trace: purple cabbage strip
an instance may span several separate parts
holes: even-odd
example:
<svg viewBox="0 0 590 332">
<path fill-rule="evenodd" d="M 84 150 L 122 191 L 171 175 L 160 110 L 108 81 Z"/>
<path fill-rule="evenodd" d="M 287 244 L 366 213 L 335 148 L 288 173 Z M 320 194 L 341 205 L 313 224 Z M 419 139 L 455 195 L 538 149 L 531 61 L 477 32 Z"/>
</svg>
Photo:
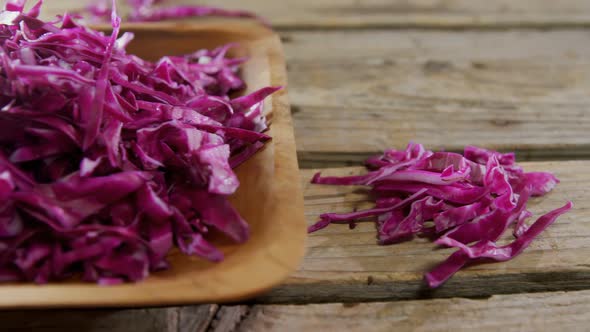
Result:
<svg viewBox="0 0 590 332">
<path fill-rule="evenodd" d="M 330 213 L 322 214 L 319 221 L 308 228 L 308 232 L 315 232 L 333 223 L 346 223 L 352 226 L 361 219 L 372 216 L 376 217 L 379 244 L 386 245 L 410 239 L 415 235 L 430 236 L 437 244 L 460 249 L 424 276 L 430 288 L 439 287 L 455 273 L 471 262 L 483 260 L 502 261 L 509 260 L 521 253 L 536 237 L 562 214 L 574 207 L 571 202 L 542 216 L 529 227 L 525 221 L 533 214 L 525 208 L 531 196 L 542 196 L 551 191 L 560 181 L 552 174 L 545 172 L 525 172 L 516 163 L 514 153 L 501 153 L 473 146 L 466 147 L 463 155 L 455 153 L 429 151 L 419 144 L 410 143 L 405 150 L 388 150 L 382 155 L 369 158 L 365 163 L 371 171 L 364 175 L 337 177 L 322 177 L 319 173 L 314 175 L 311 183 L 335 185 L 360 185 L 371 186 L 376 199 L 376 208 L 348 213 Z M 499 246 L 495 243 L 512 225 L 515 241 L 505 246 Z"/>
<path fill-rule="evenodd" d="M 407 198 L 389 206 L 382 207 L 360 211 L 339 214 L 335 213 L 327 213 L 320 215 L 320 221 L 309 228 L 307 232 L 313 232 L 327 226 L 331 223 L 349 223 L 355 220 L 373 216 L 375 216 L 390 212 L 397 209 L 400 209 L 412 203 L 416 199 L 422 196 L 427 190 L 420 190 Z"/>
<path fill-rule="evenodd" d="M 392 222 L 391 219 L 380 225 L 379 232 L 380 244 L 388 244 L 398 242 L 413 236 L 415 234 L 424 228 L 424 222 L 433 218 L 434 215 L 444 209 L 444 201 L 435 199 L 431 196 L 430 196 L 414 201 L 411 205 L 410 211 L 404 219 L 398 222 Z"/>
<path fill-rule="evenodd" d="M 573 203 L 569 202 L 562 207 L 554 210 L 542 216 L 526 231 L 518 238 L 508 245 L 499 247 L 494 241 L 489 241 L 483 240 L 478 242 L 471 246 L 464 245 L 458 242 L 452 244 L 460 249 L 454 253 L 446 260 L 429 272 L 425 274 L 425 280 L 431 288 L 435 288 L 441 285 L 455 273 L 468 263 L 476 261 L 479 259 L 488 259 L 496 261 L 506 261 L 515 257 L 528 247 L 533 240 L 557 219 L 561 215 L 567 212 L 573 208 Z"/>
<path fill-rule="evenodd" d="M 22 12 L 26 1 L 11 0 L 0 14 L 0 109 L 0 125 L 3 129 L 0 135 L 0 281 L 29 281 L 44 283 L 80 275 L 83 280 L 105 285 L 142 280 L 152 272 L 168 268 L 167 254 L 175 245 L 183 253 L 216 262 L 223 259 L 223 254 L 211 241 L 211 228 L 239 244 L 249 239 L 249 226 L 227 200 L 240 185 L 233 169 L 253 156 L 271 138 L 262 132 L 267 128 L 262 101 L 281 88 L 267 87 L 245 96 L 230 98 L 246 86 L 237 74 L 244 59 L 227 58 L 231 44 L 212 50 L 200 50 L 185 56 L 169 56 L 152 63 L 126 53 L 125 48 L 134 37 L 130 32 L 118 37 L 120 18 L 107 2 L 95 10 L 112 19 L 113 31 L 109 36 L 80 25 L 69 15 L 60 16 L 53 23 L 37 20 L 41 6 L 40 1 L 27 13 Z M 134 1 L 139 6 L 151 5 L 154 1 Z M 163 15 L 153 11 L 151 16 Z"/>
</svg>

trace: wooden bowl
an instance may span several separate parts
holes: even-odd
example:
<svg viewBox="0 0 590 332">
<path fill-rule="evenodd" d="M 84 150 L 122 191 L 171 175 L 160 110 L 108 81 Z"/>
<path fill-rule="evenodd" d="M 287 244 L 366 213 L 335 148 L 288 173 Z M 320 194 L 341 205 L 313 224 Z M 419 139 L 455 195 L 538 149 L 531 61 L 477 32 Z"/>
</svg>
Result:
<svg viewBox="0 0 590 332">
<path fill-rule="evenodd" d="M 279 38 L 271 31 L 253 22 L 237 20 L 208 20 L 202 23 L 181 24 L 175 23 L 137 24 L 124 26 L 124 30 L 135 32 L 136 38 L 129 48 L 129 52 L 153 60 L 165 55 L 186 54 L 201 48 L 210 48 L 233 42 L 239 43 L 232 55 L 250 57 L 241 70 L 248 87 L 246 92 L 266 86 L 285 86 L 283 90 L 267 99 L 265 108 L 272 122 L 269 134 L 273 137 L 263 150 L 236 170 L 241 184 L 232 201 L 240 213 L 251 226 L 251 237 L 247 243 L 239 245 L 219 240 L 218 244 L 227 256 L 222 263 L 210 263 L 200 259 L 185 256 L 174 250 L 169 256 L 171 270 L 153 273 L 146 281 L 113 286 L 103 286 L 75 281 L 41 285 L 18 283 L 0 285 L 0 308 L 105 307 L 177 305 L 193 303 L 234 301 L 250 297 L 266 290 L 279 283 L 297 268 L 303 256 L 306 230 L 291 116 L 287 97 L 285 63 Z"/>
</svg>

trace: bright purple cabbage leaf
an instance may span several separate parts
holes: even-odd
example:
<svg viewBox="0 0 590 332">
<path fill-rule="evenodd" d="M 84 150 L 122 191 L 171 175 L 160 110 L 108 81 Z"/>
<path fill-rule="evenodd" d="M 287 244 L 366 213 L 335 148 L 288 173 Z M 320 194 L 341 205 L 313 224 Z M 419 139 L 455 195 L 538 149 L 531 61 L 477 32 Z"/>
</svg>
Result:
<svg viewBox="0 0 590 332">
<path fill-rule="evenodd" d="M 318 173 L 312 179 L 311 183 L 335 185 L 360 185 L 371 186 L 376 199 L 376 206 L 371 209 L 346 213 L 326 213 L 321 215 L 319 221 L 308 228 L 308 232 L 315 232 L 333 223 L 345 223 L 353 227 L 360 219 L 375 216 L 378 232 L 378 243 L 384 245 L 411 239 L 414 235 L 431 237 L 438 245 L 459 248 L 448 259 L 426 274 L 425 279 L 430 288 L 437 288 L 464 266 L 473 262 L 486 261 L 507 261 L 520 254 L 536 237 L 562 214 L 574 207 L 571 202 L 542 216 L 529 226 L 524 222 L 533 214 L 526 209 L 530 196 L 541 196 L 552 190 L 560 182 L 553 174 L 545 172 L 526 172 L 516 164 L 514 153 L 505 154 L 472 146 L 466 147 L 463 155 L 455 153 L 427 151 L 421 144 L 410 143 L 405 150 L 388 150 L 382 155 L 369 158 L 365 163 L 371 171 L 364 175 L 340 177 L 323 177 Z M 507 246 L 500 246 L 495 243 L 512 226 L 515 240 Z"/>
<path fill-rule="evenodd" d="M 134 38 L 132 33 L 118 34 L 121 19 L 112 11 L 113 33 L 106 35 L 83 26 L 67 14 L 50 23 L 39 20 L 40 1 L 27 13 L 23 12 L 25 1 L 9 1 L 0 15 L 0 172 L 0 281 L 31 281 L 42 283 L 78 275 L 84 280 L 106 285 L 142 280 L 151 272 L 168 268 L 166 256 L 175 245 L 184 253 L 217 262 L 223 259 L 223 253 L 210 242 L 212 229 L 241 244 L 249 238 L 249 227 L 227 200 L 240 185 L 233 169 L 263 147 L 270 137 L 262 132 L 267 128 L 262 101 L 280 88 L 268 87 L 242 97 L 229 98 L 246 86 L 237 73 L 244 59 L 228 58 L 229 45 L 212 50 L 200 50 L 185 56 L 167 56 L 153 63 L 126 53 L 125 46 Z"/>
</svg>

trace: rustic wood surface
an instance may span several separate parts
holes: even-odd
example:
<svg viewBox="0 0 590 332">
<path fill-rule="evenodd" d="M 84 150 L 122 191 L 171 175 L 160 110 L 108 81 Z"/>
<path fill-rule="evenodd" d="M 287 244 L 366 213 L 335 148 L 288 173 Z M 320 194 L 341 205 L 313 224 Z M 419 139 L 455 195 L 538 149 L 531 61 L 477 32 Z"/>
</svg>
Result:
<svg viewBox="0 0 590 332">
<path fill-rule="evenodd" d="M 394 326 L 397 331 L 556 331 L 585 331 L 590 321 L 587 309 L 590 305 L 590 291 L 577 291 L 527 294 L 497 295 L 484 299 L 466 299 L 462 298 L 353 304 L 344 303 L 299 305 L 241 305 L 227 306 L 207 305 L 158 309 L 143 309 L 112 311 L 105 310 L 63 311 L 15 312 L 0 312 L 0 320 L 3 324 L 2 330 L 7 332 L 36 331 L 44 332 L 57 331 L 63 332 L 96 331 L 122 332 L 127 331 L 182 332 L 214 332 L 237 331 L 251 332 L 274 331 L 391 331 Z"/>
<path fill-rule="evenodd" d="M 346 164 L 357 165 L 368 155 L 377 153 L 388 147 L 404 147 L 411 139 L 435 149 L 460 150 L 467 144 L 483 145 L 499 149 L 517 151 L 520 159 L 582 158 L 590 156 L 590 137 L 586 134 L 590 125 L 590 101 L 587 92 L 590 88 L 590 36 L 586 30 L 563 30 L 547 31 L 527 30 L 505 31 L 464 31 L 460 32 L 401 30 L 361 30 L 355 31 L 304 31 L 283 33 L 297 139 L 298 151 L 302 167 L 322 167 Z"/>
<path fill-rule="evenodd" d="M 488 299 L 464 299 L 460 298 L 424 301 L 408 301 L 377 303 L 308 305 L 304 306 L 292 305 L 277 305 L 255 306 L 249 310 L 249 314 L 242 320 L 239 331 L 250 332 L 275 331 L 416 331 L 430 332 L 437 331 L 587 331 L 590 318 L 586 311 L 590 305 L 590 291 L 579 291 L 577 292 L 564 292 L 492 296 Z"/>
<path fill-rule="evenodd" d="M 287 55 L 290 94 L 300 164 L 308 169 L 354 165 L 368 155 L 390 146 L 401 147 L 412 139 L 432 147 L 459 150 L 464 144 L 477 144 L 507 150 L 516 150 L 520 160 L 588 159 L 590 155 L 589 85 L 590 3 L 583 0 L 548 1 L 540 0 L 297 0 L 274 1 L 252 0 L 205 0 L 198 3 L 252 11 L 268 18 L 281 34 Z M 272 303 L 347 302 L 326 304 L 289 305 L 243 304 L 232 306 L 212 305 L 130 310 L 80 310 L 0 313 L 1 331 L 287 331 L 332 329 L 337 330 L 421 330 L 425 331 L 488 330 L 524 331 L 586 330 L 589 322 L 590 286 L 590 220 L 588 210 L 589 161 L 528 163 L 527 168 L 553 170 L 564 180 L 555 192 L 538 201 L 533 210 L 538 214 L 571 199 L 577 204 L 575 210 L 561 218 L 520 257 L 510 262 L 469 267 L 436 292 L 424 291 L 419 275 L 448 253 L 419 240 L 386 247 L 375 246 L 374 229 L 366 223 L 351 231 L 344 226 L 333 226 L 310 236 L 305 264 L 286 283 L 254 301 Z M 311 186 L 307 182 L 314 170 L 302 171 L 307 219 L 310 224 L 322 211 L 369 207 L 365 193 L 347 187 Z M 46 0 L 46 17 L 74 8 L 81 8 L 88 1 Z M 323 169 L 327 175 L 361 171 L 357 168 Z M 170 0 L 174 3 L 197 3 L 193 0 Z M 533 291 L 557 291 L 549 293 L 525 293 Z M 390 301 L 378 303 L 360 303 L 369 301 Z"/>
<path fill-rule="evenodd" d="M 126 332 L 130 331 L 153 332 L 206 332 L 219 310 L 219 305 L 200 305 L 198 306 L 175 307 L 152 309 L 104 310 L 51 310 L 29 311 L 0 311 L 0 329 L 4 332 L 23 332 L 27 331 L 54 332 L 80 332 L 84 331 L 97 332 L 107 331 L 112 332 Z"/>
<path fill-rule="evenodd" d="M 512 1 L 508 0 L 371 0 L 288 0 L 278 1 L 256 0 L 168 0 L 169 4 L 197 4 L 220 6 L 230 9 L 249 10 L 269 19 L 275 27 L 285 29 L 320 28 L 340 29 L 345 28 L 392 27 L 462 28 L 466 27 L 487 28 L 509 27 L 590 26 L 590 3 L 583 0 L 563 0 L 559 1 L 531 0 Z M 75 1 L 67 0 L 51 0 L 46 16 L 82 9 L 90 0 Z M 127 13 L 127 7 L 122 4 L 121 13 Z"/>
</svg>

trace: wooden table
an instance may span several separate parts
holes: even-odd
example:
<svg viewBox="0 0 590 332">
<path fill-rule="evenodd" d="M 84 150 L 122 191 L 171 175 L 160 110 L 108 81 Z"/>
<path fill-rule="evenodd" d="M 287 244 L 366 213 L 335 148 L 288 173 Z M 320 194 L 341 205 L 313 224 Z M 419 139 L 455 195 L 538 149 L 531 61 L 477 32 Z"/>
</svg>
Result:
<svg viewBox="0 0 590 332">
<path fill-rule="evenodd" d="M 1 331 L 22 331 L 34 328 L 40 331 L 271 331 L 325 330 L 415 330 L 419 331 L 460 330 L 586 330 L 590 320 L 590 175 L 590 59 L 590 1 L 498 0 L 292 0 L 274 1 L 252 0 L 212 0 L 199 2 L 251 10 L 269 18 L 282 36 L 287 57 L 292 105 L 308 222 L 313 223 L 321 211 L 344 211 L 370 205 L 365 194 L 354 189 L 308 185 L 309 179 L 316 170 L 332 175 L 358 173 L 361 160 L 388 147 L 403 147 L 412 139 L 434 149 L 460 150 L 466 143 L 515 152 L 528 170 L 550 170 L 563 180 L 557 191 L 533 203 L 532 211 L 537 214 L 559 206 L 569 198 L 578 206 L 544 233 L 524 254 L 508 263 L 475 266 L 462 271 L 443 287 L 433 292 L 425 289 L 420 275 L 449 253 L 420 240 L 384 247 L 376 246 L 372 225 L 360 225 L 353 231 L 335 226 L 309 236 L 306 257 L 300 269 L 282 285 L 251 302 L 232 305 L 206 305 L 126 310 L 100 310 L 20 312 L 0 312 Z M 74 3 L 68 0 L 53 0 L 46 3 L 47 14 L 59 13 Z"/>
</svg>

